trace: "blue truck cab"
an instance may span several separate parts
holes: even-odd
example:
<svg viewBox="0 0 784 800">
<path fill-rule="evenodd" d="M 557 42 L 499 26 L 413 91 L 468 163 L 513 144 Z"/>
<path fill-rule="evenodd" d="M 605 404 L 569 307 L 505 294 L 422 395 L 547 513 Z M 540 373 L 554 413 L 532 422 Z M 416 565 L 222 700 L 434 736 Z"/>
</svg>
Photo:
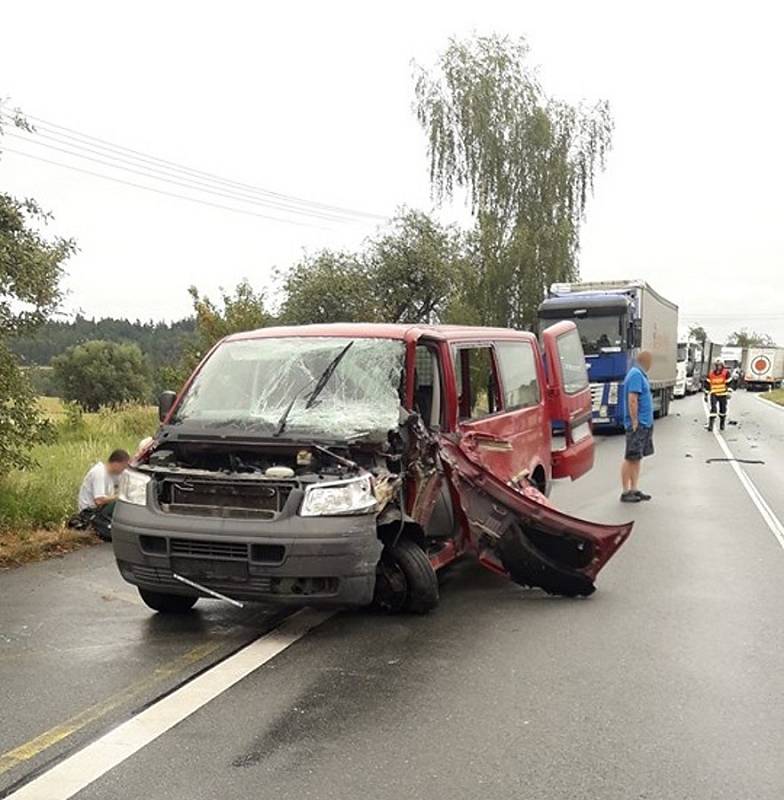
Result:
<svg viewBox="0 0 784 800">
<path fill-rule="evenodd" d="M 622 428 L 624 412 L 621 386 L 638 353 L 643 349 L 651 351 L 654 358 L 649 377 L 654 397 L 654 408 L 657 417 L 667 415 L 676 379 L 678 310 L 676 306 L 657 294 L 643 281 L 628 280 L 590 283 L 553 284 L 547 297 L 539 307 L 538 316 L 541 329 L 559 320 L 571 320 L 577 325 L 586 359 L 592 394 L 592 419 L 595 427 Z"/>
</svg>

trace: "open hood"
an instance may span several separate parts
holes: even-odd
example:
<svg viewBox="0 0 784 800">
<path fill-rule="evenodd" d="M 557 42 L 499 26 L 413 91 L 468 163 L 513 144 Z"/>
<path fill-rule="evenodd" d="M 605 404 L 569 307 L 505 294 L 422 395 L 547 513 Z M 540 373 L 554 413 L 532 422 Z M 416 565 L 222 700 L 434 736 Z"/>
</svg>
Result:
<svg viewBox="0 0 784 800">
<path fill-rule="evenodd" d="M 465 517 L 472 546 L 483 565 L 492 570 L 507 575 L 518 584 L 540 587 L 549 593 L 571 596 L 590 595 L 595 589 L 595 580 L 599 572 L 628 537 L 632 529 L 632 523 L 616 525 L 599 524 L 575 518 L 554 509 L 543 495 L 531 486 L 521 490 L 505 484 L 482 467 L 469 447 L 462 440 L 443 437 L 441 441 L 441 453 Z"/>
</svg>

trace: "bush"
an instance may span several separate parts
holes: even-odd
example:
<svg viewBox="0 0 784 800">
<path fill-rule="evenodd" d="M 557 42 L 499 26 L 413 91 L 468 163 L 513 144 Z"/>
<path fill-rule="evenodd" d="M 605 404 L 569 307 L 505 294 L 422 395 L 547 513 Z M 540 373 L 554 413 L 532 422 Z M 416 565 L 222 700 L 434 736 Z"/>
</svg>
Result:
<svg viewBox="0 0 784 800">
<path fill-rule="evenodd" d="M 33 445 L 47 441 L 51 432 L 49 423 L 41 416 L 32 387 L 13 356 L 0 340 L 0 476 L 15 468 L 22 468 L 31 465 L 30 449 Z"/>
<path fill-rule="evenodd" d="M 39 396 L 52 397 L 57 397 L 59 393 L 59 388 L 56 384 L 53 371 L 51 367 L 43 366 L 33 366 L 29 367 L 23 367 L 22 371 L 32 387 L 33 391 Z"/>
<path fill-rule="evenodd" d="M 123 405 L 148 401 L 151 390 L 147 367 L 143 354 L 136 344 L 121 344 L 105 341 L 93 341 L 70 348 L 52 361 L 55 379 L 61 388 L 63 400 L 74 402 L 87 411 L 96 411 L 104 407 L 116 408 Z"/>
</svg>

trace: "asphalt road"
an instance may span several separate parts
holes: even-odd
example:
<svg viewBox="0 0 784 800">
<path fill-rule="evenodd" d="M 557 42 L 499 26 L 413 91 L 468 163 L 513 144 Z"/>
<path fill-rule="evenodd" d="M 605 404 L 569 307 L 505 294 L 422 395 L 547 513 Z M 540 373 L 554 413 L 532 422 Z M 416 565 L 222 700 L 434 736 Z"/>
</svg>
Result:
<svg viewBox="0 0 784 800">
<path fill-rule="evenodd" d="M 600 576 L 598 593 L 586 600 L 564 600 L 521 588 L 465 562 L 446 574 L 440 609 L 425 617 L 386 617 L 362 613 L 337 614 L 75 795 L 79 800 L 134 799 L 303 798 L 541 798 L 545 800 L 780 798 L 784 795 L 784 765 L 780 753 L 784 730 L 784 551 L 729 463 L 717 440 L 705 431 L 701 400 L 693 397 L 673 404 L 671 416 L 656 426 L 656 456 L 645 463 L 643 486 L 655 496 L 651 503 L 629 506 L 618 503 L 621 437 L 599 438 L 596 468 L 580 482 L 556 487 L 554 499 L 563 509 L 599 520 L 636 518 L 634 534 Z M 96 549 L 0 576 L 0 754 L 21 747 L 92 705 L 98 716 L 77 731 L 0 774 L 0 791 L 128 717 L 129 713 L 274 624 L 263 611 L 240 611 L 205 602 L 184 629 L 149 615 L 112 571 L 106 550 Z M 784 437 L 784 411 L 740 392 L 733 398 L 726 440 L 735 457 L 766 462 L 742 466 L 775 515 L 784 516 L 781 442 Z M 112 708 L 113 697 L 140 683 L 138 694 Z M 143 684 L 157 670 L 166 677 L 151 687 Z"/>
</svg>

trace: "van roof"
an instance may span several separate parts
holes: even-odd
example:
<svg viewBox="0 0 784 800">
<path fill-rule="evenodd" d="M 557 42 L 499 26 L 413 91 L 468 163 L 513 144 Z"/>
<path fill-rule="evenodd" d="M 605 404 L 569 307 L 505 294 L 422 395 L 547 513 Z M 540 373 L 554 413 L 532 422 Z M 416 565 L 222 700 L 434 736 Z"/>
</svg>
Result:
<svg viewBox="0 0 784 800">
<path fill-rule="evenodd" d="M 266 327 L 251 331 L 234 334 L 225 338 L 229 341 L 277 337 L 330 337 L 353 338 L 381 338 L 413 341 L 423 336 L 441 340 L 489 339 L 536 339 L 533 333 L 507 328 L 452 325 L 421 325 L 374 323 L 335 323 L 323 324 Z"/>
</svg>

